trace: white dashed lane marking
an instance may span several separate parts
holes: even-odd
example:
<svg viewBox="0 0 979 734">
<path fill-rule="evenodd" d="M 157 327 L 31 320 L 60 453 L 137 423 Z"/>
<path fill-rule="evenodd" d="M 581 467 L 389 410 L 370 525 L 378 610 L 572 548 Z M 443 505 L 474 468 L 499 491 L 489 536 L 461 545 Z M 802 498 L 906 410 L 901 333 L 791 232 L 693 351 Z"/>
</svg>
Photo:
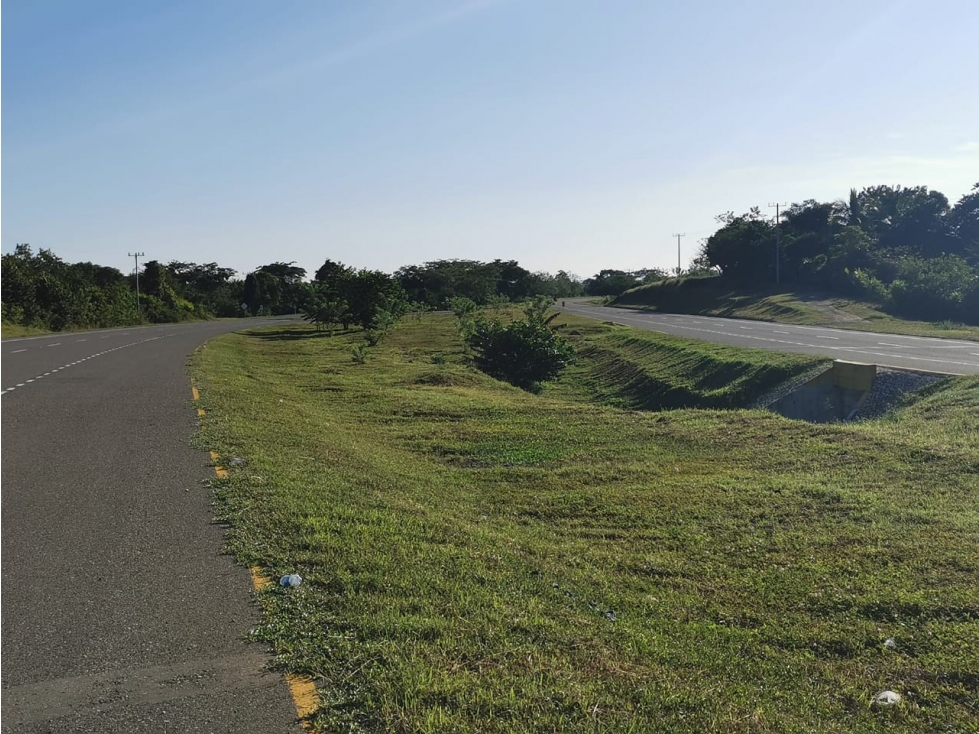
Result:
<svg viewBox="0 0 979 734">
<path fill-rule="evenodd" d="M 935 359 L 904 354 L 881 353 L 858 347 L 841 347 L 825 345 L 818 348 L 828 350 L 891 358 L 898 358 L 920 362 L 937 363 L 947 365 L 974 367 L 976 363 Z M 774 339 L 761 336 L 749 335 L 742 335 L 742 338 L 768 343 L 781 344 L 802 347 L 813 347 L 817 345 L 811 343 Z M 719 330 L 689 327 L 679 327 L 687 331 L 705 333 L 726 336 L 733 336 L 728 332 Z M 619 323 L 635 322 L 646 327 L 650 324 L 649 320 L 624 317 L 619 317 Z M 959 344 L 942 344 L 943 348 L 960 348 Z M 965 345 L 970 343 L 962 342 L 961 346 Z"/>
<path fill-rule="evenodd" d="M 45 346 L 47 347 L 39 347 L 42 348 L 50 348 L 55 347 L 60 345 L 62 343 L 58 342 L 60 343 L 55 343 L 47 345 Z"/>
<path fill-rule="evenodd" d="M 0 396 L 13 391 L 17 388 L 21 388 L 42 378 L 85 362 L 91 359 L 132 346 L 173 336 L 173 334 L 166 334 L 134 342 L 93 354 L 81 359 L 53 369 L 25 382 L 16 384 L 15 386 L 0 390 Z M 47 345 L 47 347 L 59 346 L 61 342 L 53 344 Z M 25 350 L 16 350 L 19 351 L 27 351 Z"/>
</svg>

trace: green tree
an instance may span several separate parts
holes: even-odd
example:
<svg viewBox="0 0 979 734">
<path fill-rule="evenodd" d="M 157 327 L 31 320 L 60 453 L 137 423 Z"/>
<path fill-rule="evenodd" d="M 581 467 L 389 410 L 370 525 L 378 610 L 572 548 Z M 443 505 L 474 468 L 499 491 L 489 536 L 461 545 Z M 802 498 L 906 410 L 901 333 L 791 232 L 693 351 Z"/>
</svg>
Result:
<svg viewBox="0 0 979 734">
<path fill-rule="evenodd" d="M 116 269 L 89 263 L 67 264 L 49 250 L 42 249 L 35 255 L 28 244 L 18 244 L 13 253 L 2 256 L 3 318 L 22 324 L 56 330 L 129 324 L 136 320 L 135 299 L 125 276 Z"/>
<path fill-rule="evenodd" d="M 949 213 L 948 222 L 950 230 L 958 242 L 956 251 L 960 253 L 974 266 L 979 266 L 979 183 L 976 183 L 969 194 L 963 196 Z"/>
<path fill-rule="evenodd" d="M 394 275 L 410 301 L 425 303 L 434 308 L 441 308 L 455 296 L 464 296 L 482 305 L 499 292 L 501 285 L 501 261 L 490 263 L 468 260 L 438 260 L 419 265 L 407 266 L 398 270 Z M 526 289 L 526 272 L 511 260 L 507 265 L 509 275 L 505 285 L 508 290 L 521 291 Z"/>
<path fill-rule="evenodd" d="M 318 330 L 330 329 L 343 323 L 344 316 L 348 311 L 348 307 L 345 301 L 329 298 L 325 292 L 315 291 L 305 299 L 303 309 L 303 319 L 316 325 Z"/>
<path fill-rule="evenodd" d="M 849 194 L 846 219 L 846 224 L 850 226 L 862 227 L 862 211 L 858 193 L 855 188 L 851 188 Z"/>
<path fill-rule="evenodd" d="M 574 297 L 585 295 L 585 286 L 579 278 L 563 270 L 559 270 L 556 276 L 546 272 L 535 273 L 534 294 L 540 294 L 556 298 Z"/>
<path fill-rule="evenodd" d="M 858 196 L 862 228 L 878 241 L 880 248 L 898 254 L 911 254 L 922 257 L 934 257 L 955 249 L 955 242 L 949 231 L 945 218 L 950 209 L 947 198 L 938 191 L 930 191 L 927 187 L 875 186 L 863 189 Z"/>
<path fill-rule="evenodd" d="M 361 269 L 341 282 L 341 295 L 347 303 L 350 321 L 367 329 L 374 328 L 382 312 L 392 315 L 396 319 L 400 318 L 407 310 L 408 301 L 405 292 L 394 278 L 380 271 Z"/>
<path fill-rule="evenodd" d="M 632 272 L 610 269 L 604 269 L 584 282 L 584 287 L 587 294 L 595 296 L 612 296 L 619 295 L 629 289 L 636 287 L 641 284 L 642 279 Z"/>
<path fill-rule="evenodd" d="M 337 262 L 327 259 L 321 267 L 316 272 L 314 278 L 316 282 L 330 284 L 336 284 L 341 282 L 347 278 L 352 274 L 353 269 Z"/>
<path fill-rule="evenodd" d="M 497 259 L 490 265 L 497 270 L 497 279 L 495 289 L 495 294 L 503 295 L 511 301 L 517 302 L 534 295 L 536 282 L 533 274 L 519 265 L 517 261 L 502 261 Z M 487 299 L 493 295 L 489 294 Z"/>
<path fill-rule="evenodd" d="M 243 294 L 243 281 L 234 279 L 235 269 L 221 267 L 215 262 L 201 264 L 172 261 L 166 266 L 170 279 L 180 297 L 195 304 L 201 312 L 222 316 L 235 316 L 241 313 L 240 306 Z"/>
<path fill-rule="evenodd" d="M 306 269 L 296 266 L 294 262 L 276 262 L 259 267 L 256 271 L 256 275 L 260 280 L 264 303 L 273 313 L 297 313 L 303 293 L 302 284 L 306 274 Z"/>
<path fill-rule="evenodd" d="M 780 273 L 782 281 L 821 286 L 830 285 L 824 281 L 828 272 L 825 268 L 836 237 L 843 227 L 846 216 L 837 204 L 809 200 L 794 204 L 785 211 L 781 231 Z"/>
<path fill-rule="evenodd" d="M 246 305 L 249 313 L 254 316 L 257 315 L 262 305 L 262 293 L 259 279 L 254 272 L 247 274 L 244 282 L 243 295 L 243 301 Z"/>
<path fill-rule="evenodd" d="M 774 279 L 775 231 L 773 224 L 755 207 L 745 214 L 735 217 L 729 212 L 717 218 L 724 226 L 708 238 L 702 252 L 712 266 L 718 268 L 725 277 L 744 285 L 770 284 Z"/>
</svg>

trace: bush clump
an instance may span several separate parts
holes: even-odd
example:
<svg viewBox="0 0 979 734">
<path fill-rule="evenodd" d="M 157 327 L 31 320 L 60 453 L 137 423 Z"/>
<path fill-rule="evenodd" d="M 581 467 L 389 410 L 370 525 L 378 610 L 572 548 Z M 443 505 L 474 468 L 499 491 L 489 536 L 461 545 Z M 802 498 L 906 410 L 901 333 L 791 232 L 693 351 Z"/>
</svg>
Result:
<svg viewBox="0 0 979 734">
<path fill-rule="evenodd" d="M 526 390 L 537 391 L 541 382 L 553 379 L 574 359 L 575 351 L 571 344 L 553 331 L 549 324 L 558 314 L 546 315 L 550 300 L 544 298 L 531 303 L 525 310 L 526 319 L 504 323 L 499 319 L 489 320 L 478 314 L 463 329 L 465 342 L 473 350 L 475 364 L 481 371 Z"/>
</svg>

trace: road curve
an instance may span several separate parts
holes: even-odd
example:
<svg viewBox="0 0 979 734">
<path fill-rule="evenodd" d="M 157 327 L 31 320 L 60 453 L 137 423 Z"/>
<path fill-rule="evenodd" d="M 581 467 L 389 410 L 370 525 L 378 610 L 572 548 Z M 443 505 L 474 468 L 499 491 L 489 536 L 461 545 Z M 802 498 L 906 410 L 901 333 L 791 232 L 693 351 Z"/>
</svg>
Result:
<svg viewBox="0 0 979 734">
<path fill-rule="evenodd" d="M 267 650 L 245 639 L 258 617 L 248 572 L 220 554 L 223 530 L 212 522 L 209 493 L 201 482 L 214 474 L 206 455 L 188 446 L 197 424 L 185 362 L 193 349 L 214 335 L 275 322 L 255 319 L 98 331 L 2 341 L 2 356 L 2 703 L 4 732 L 267 732 L 301 731 L 283 677 L 269 671 Z"/>
<path fill-rule="evenodd" d="M 576 315 L 689 338 L 742 347 L 812 355 L 891 367 L 960 375 L 979 374 L 979 342 L 888 334 L 810 326 L 802 326 L 747 320 L 680 314 L 656 313 L 591 305 L 567 300 L 563 311 Z"/>
</svg>

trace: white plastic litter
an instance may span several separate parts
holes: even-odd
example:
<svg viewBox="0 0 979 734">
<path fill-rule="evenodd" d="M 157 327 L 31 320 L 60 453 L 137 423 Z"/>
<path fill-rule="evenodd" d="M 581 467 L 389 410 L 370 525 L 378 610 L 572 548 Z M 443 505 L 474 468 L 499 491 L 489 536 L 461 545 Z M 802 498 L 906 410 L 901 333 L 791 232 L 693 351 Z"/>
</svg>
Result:
<svg viewBox="0 0 979 734">
<path fill-rule="evenodd" d="M 302 582 L 302 577 L 298 574 L 288 574 L 281 577 L 279 582 L 282 587 L 298 587 Z"/>
<path fill-rule="evenodd" d="M 874 703 L 878 705 L 893 705 L 899 703 L 902 699 L 901 695 L 893 691 L 886 690 L 877 694 L 874 699 Z"/>
<path fill-rule="evenodd" d="M 896 649 L 897 645 L 895 640 L 892 638 L 887 638 L 883 644 L 885 648 L 892 649 Z"/>
</svg>

